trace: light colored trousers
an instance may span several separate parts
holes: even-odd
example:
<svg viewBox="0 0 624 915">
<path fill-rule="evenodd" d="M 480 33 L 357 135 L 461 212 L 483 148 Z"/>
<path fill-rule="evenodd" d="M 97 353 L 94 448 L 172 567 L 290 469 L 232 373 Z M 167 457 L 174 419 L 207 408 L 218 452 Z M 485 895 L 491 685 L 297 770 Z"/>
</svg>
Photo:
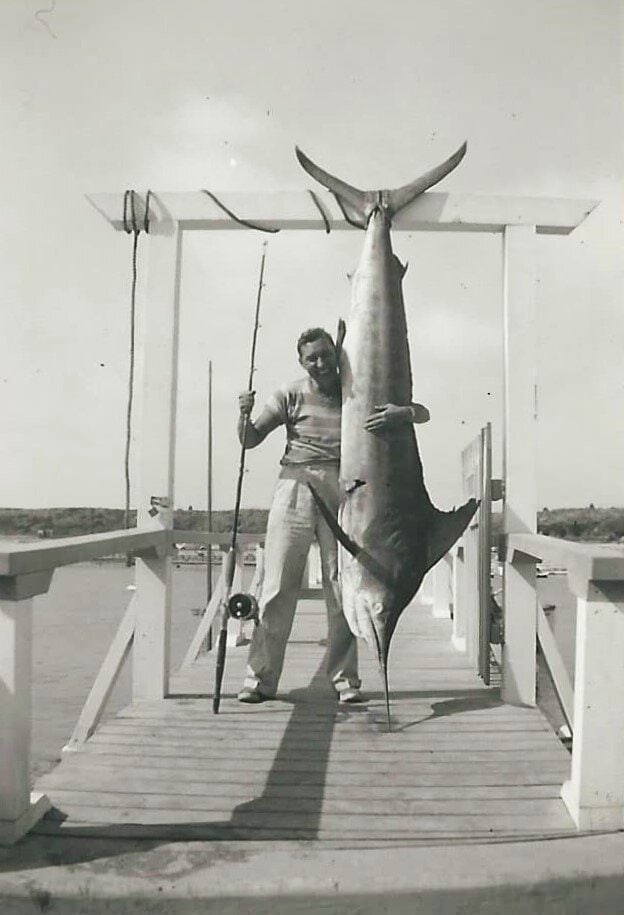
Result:
<svg viewBox="0 0 624 915">
<path fill-rule="evenodd" d="M 282 468 L 276 486 L 268 520 L 265 548 L 265 567 L 258 625 L 254 627 L 249 653 L 247 672 L 244 685 L 271 697 L 276 693 L 283 666 L 286 647 L 291 630 L 306 561 L 312 542 L 316 537 L 320 550 L 323 589 L 328 615 L 328 634 L 325 672 L 337 690 L 349 686 L 360 687 L 357 669 L 357 641 L 349 629 L 342 611 L 339 594 L 337 544 L 334 536 L 317 508 L 307 484 L 311 482 L 331 510 L 337 512 L 339 503 L 338 468 L 335 464 L 320 464 L 287 465 Z"/>
</svg>

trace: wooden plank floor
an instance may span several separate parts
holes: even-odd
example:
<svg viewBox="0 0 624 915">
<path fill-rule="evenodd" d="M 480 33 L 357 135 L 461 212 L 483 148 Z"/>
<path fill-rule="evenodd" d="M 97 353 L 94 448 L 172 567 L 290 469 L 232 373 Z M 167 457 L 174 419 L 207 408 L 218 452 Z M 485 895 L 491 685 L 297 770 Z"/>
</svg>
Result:
<svg viewBox="0 0 624 915">
<path fill-rule="evenodd" d="M 391 651 L 392 733 L 387 732 L 378 666 L 363 644 L 359 653 L 365 704 L 340 707 L 322 673 L 325 606 L 313 600 L 299 603 L 278 699 L 256 706 L 242 705 L 234 698 L 242 682 L 247 648 L 229 648 L 220 715 L 212 715 L 213 653 L 172 678 L 172 698 L 132 705 L 101 726 L 81 752 L 70 754 L 35 786 L 48 794 L 55 808 L 38 826 L 39 832 L 172 839 L 318 840 L 345 846 L 375 843 L 432 843 L 508 840 L 571 834 L 576 832 L 558 793 L 569 773 L 570 757 L 538 710 L 501 705 L 498 688 L 486 688 L 450 645 L 450 621 L 433 619 L 428 608 L 416 605 L 404 612 Z"/>
</svg>

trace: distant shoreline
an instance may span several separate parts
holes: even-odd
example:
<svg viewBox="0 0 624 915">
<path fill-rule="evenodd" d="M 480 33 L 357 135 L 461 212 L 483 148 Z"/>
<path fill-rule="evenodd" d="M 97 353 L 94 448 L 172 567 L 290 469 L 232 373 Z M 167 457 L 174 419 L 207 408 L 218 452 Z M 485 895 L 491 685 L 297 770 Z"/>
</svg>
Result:
<svg viewBox="0 0 624 915">
<path fill-rule="evenodd" d="M 121 509 L 89 507 L 69 507 L 44 509 L 0 508 L 0 538 L 27 542 L 119 530 L 125 528 L 125 512 Z M 538 533 L 572 541 L 606 543 L 624 543 L 624 507 L 598 508 L 592 505 L 582 508 L 544 508 L 538 512 Z M 207 511 L 188 509 L 175 509 L 174 526 L 180 530 L 209 530 Z M 241 533 L 265 533 L 267 524 L 268 509 L 248 508 L 241 510 L 239 529 Z M 213 511 L 211 529 L 217 533 L 230 533 L 233 525 L 233 510 Z M 501 513 L 493 513 L 493 540 L 500 533 Z M 130 512 L 130 528 L 136 525 L 136 512 Z"/>
</svg>

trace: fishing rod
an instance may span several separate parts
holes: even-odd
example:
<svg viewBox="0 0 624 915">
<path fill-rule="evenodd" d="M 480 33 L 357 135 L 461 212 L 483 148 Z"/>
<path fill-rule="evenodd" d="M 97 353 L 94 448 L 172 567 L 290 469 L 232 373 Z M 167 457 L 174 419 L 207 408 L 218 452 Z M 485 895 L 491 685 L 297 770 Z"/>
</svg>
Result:
<svg viewBox="0 0 624 915">
<path fill-rule="evenodd" d="M 246 451 L 245 442 L 251 414 L 245 413 L 243 418 L 240 455 L 231 543 L 229 550 L 224 559 L 223 575 L 224 583 L 219 634 L 218 639 L 213 700 L 213 713 L 218 714 L 221 696 L 221 688 L 225 666 L 228 621 L 230 617 L 241 620 L 256 619 L 258 610 L 257 603 L 253 595 L 243 594 L 231 594 L 236 562 L 237 541 Z M 255 370 L 255 358 L 259 324 L 259 319 L 267 245 L 266 240 L 263 245 L 257 294 L 250 360 L 250 366 L 247 390 L 251 392 Z"/>
</svg>

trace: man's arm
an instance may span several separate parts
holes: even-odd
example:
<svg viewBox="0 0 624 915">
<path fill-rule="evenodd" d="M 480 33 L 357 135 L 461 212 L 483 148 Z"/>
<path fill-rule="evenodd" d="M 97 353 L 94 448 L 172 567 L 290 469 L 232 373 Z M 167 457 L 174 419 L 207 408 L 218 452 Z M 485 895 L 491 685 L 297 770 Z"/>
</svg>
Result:
<svg viewBox="0 0 624 915">
<path fill-rule="evenodd" d="M 420 424 L 428 422 L 430 418 L 429 410 L 421 404 L 413 404 L 402 406 L 393 404 L 377 405 L 366 420 L 364 426 L 367 431 L 378 431 L 406 424 Z"/>
<path fill-rule="evenodd" d="M 237 430 L 239 442 L 247 449 L 254 448 L 263 440 L 264 436 L 258 432 L 251 420 L 251 414 L 253 410 L 255 399 L 255 391 L 247 391 L 239 393 L 239 413 Z"/>
<path fill-rule="evenodd" d="M 239 393 L 239 414 L 237 431 L 239 442 L 247 449 L 253 448 L 260 444 L 270 432 L 285 421 L 281 417 L 276 395 L 269 401 L 254 424 L 251 420 L 251 414 L 253 410 L 255 399 L 255 391 L 247 391 Z"/>
</svg>

